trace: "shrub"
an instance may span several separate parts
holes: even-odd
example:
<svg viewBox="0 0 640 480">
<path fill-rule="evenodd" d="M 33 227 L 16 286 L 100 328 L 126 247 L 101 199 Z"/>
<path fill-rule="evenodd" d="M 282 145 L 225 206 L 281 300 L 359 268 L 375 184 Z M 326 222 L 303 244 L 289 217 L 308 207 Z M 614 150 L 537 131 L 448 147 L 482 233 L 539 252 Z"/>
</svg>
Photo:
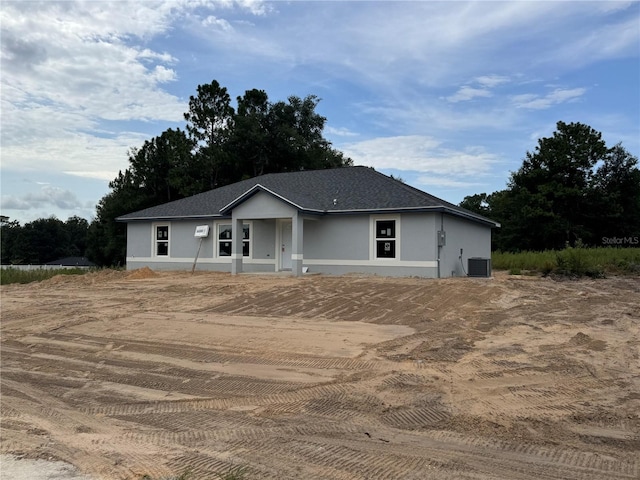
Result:
<svg viewBox="0 0 640 480">
<path fill-rule="evenodd" d="M 536 272 L 543 275 L 555 274 L 575 277 L 588 276 L 592 278 L 603 278 L 607 273 L 618 274 L 637 275 L 640 271 L 640 248 L 622 248 L 608 247 L 588 248 L 578 242 L 574 247 L 568 246 L 564 249 L 559 251 L 548 251 L 536 252 L 526 251 L 514 253 L 497 251 L 492 253 L 492 267 L 497 270 L 506 270 L 513 274 L 519 274 L 516 272 Z"/>
</svg>

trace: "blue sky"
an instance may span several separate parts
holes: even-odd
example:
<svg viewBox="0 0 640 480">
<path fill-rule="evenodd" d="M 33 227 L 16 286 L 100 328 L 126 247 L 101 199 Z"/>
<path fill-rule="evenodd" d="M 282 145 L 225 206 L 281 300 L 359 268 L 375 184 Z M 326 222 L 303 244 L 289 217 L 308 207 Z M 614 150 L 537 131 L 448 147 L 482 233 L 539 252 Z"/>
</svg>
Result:
<svg viewBox="0 0 640 480">
<path fill-rule="evenodd" d="M 313 94 L 322 99 L 316 110 L 327 118 L 325 137 L 360 165 L 370 166 L 456 204 L 467 195 L 504 189 L 510 172 L 518 169 L 527 151 L 533 151 L 540 137 L 552 135 L 557 121 L 585 123 L 600 131 L 609 146 L 621 142 L 634 156 L 640 153 L 640 2 L 281 2 L 174 0 L 170 1 L 6 2 L 0 3 L 2 55 L 1 62 L 1 213 L 23 223 L 52 215 L 64 220 L 75 214 L 91 220 L 97 203 L 108 191 L 108 182 L 128 166 L 127 151 L 169 128 L 184 127 L 183 114 L 198 85 L 218 80 L 234 98 L 253 88 L 265 90 L 272 102 Z"/>
</svg>

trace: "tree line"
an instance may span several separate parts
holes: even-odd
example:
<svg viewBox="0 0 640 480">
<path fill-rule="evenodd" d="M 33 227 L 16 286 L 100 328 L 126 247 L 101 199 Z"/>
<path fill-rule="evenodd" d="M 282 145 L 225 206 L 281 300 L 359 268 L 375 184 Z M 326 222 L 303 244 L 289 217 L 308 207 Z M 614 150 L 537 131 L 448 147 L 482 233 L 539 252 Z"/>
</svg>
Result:
<svg viewBox="0 0 640 480">
<path fill-rule="evenodd" d="M 635 246 L 640 235 L 640 174 L 637 157 L 633 156 L 620 143 L 608 148 L 601 134 L 586 124 L 558 122 L 552 137 L 540 138 L 534 152 L 527 152 L 520 169 L 511 173 L 506 189 L 489 194 L 483 193 L 465 197 L 460 206 L 500 222 L 502 226 L 494 231 L 492 249 L 510 252 L 527 250 L 536 251 L 579 245 L 600 246 L 613 244 Z"/>
<path fill-rule="evenodd" d="M 82 257 L 86 255 L 89 223 L 86 219 L 73 215 L 64 222 L 54 217 L 44 219 L 38 219 L 22 225 L 17 221 L 11 221 L 5 216 L 2 220 L 1 229 L 0 256 L 3 264 L 23 264 L 40 265 L 67 257 Z"/>
</svg>

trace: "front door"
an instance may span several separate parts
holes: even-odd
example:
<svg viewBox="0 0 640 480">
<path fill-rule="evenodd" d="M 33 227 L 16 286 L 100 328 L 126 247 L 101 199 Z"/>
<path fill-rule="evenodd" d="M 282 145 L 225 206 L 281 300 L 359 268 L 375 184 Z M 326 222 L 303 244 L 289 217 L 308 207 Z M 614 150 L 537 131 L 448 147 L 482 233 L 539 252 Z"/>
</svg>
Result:
<svg viewBox="0 0 640 480">
<path fill-rule="evenodd" d="M 280 270 L 292 270 L 292 224 L 291 220 L 282 220 L 280 223 Z"/>
</svg>

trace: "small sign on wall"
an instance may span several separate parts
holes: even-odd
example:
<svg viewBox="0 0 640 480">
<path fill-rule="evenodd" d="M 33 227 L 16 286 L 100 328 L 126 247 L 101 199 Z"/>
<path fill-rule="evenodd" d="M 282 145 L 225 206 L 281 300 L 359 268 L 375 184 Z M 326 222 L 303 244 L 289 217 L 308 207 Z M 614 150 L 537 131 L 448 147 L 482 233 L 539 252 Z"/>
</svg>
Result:
<svg viewBox="0 0 640 480">
<path fill-rule="evenodd" d="M 197 226 L 195 232 L 194 236 L 197 238 L 203 238 L 208 237 L 209 231 L 209 225 L 199 225 L 201 226 Z"/>
</svg>

